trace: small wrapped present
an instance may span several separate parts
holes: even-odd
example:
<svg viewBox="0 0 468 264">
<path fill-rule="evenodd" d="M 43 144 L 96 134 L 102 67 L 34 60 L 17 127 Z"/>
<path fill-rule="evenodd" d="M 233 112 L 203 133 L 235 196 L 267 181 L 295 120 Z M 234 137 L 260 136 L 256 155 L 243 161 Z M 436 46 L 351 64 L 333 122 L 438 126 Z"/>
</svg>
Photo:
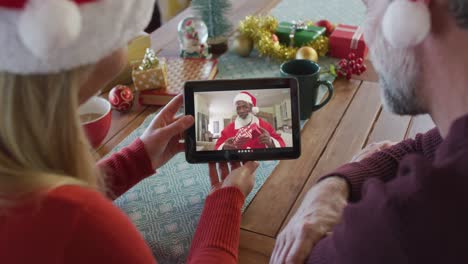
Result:
<svg viewBox="0 0 468 264">
<path fill-rule="evenodd" d="M 292 22 L 280 22 L 277 28 L 275 33 L 278 37 L 280 43 L 291 46 L 297 47 L 301 47 L 315 40 L 320 36 L 324 35 L 327 29 L 323 27 L 319 27 L 312 25 L 308 25 L 304 22 L 298 22 L 294 21 Z"/>
<path fill-rule="evenodd" d="M 163 89 L 167 88 L 168 84 L 167 77 L 167 68 L 166 63 L 164 59 L 161 60 L 157 58 L 155 52 L 151 49 L 147 49 L 144 57 L 140 65 L 134 67 L 132 73 L 132 77 L 134 84 L 136 90 L 140 91 L 156 89 Z"/>
<path fill-rule="evenodd" d="M 330 44 L 330 56 L 333 57 L 342 59 L 347 58 L 350 53 L 354 53 L 358 57 L 365 59 L 368 52 L 368 48 L 364 40 L 362 28 L 355 26 L 351 26 L 347 25 L 339 24 L 331 35 L 329 40 Z"/>
<path fill-rule="evenodd" d="M 236 134 L 236 135 L 234 138 L 233 144 L 235 145 L 239 145 L 238 144 L 241 139 L 255 139 L 259 137 L 262 133 L 262 131 L 261 131 L 256 123 L 253 123 L 253 124 L 240 128 Z M 241 147 L 243 146 L 239 146 L 237 147 Z"/>
</svg>

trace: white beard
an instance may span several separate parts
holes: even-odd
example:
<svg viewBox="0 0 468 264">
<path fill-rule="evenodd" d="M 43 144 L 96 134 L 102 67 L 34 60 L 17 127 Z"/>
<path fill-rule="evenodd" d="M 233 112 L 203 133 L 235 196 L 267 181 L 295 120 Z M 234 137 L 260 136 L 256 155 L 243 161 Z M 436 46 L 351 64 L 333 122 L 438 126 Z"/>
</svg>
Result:
<svg viewBox="0 0 468 264">
<path fill-rule="evenodd" d="M 235 124 L 235 129 L 238 129 L 246 126 L 251 124 L 252 123 L 257 123 L 255 124 L 259 125 L 259 119 L 251 113 L 249 113 L 245 119 L 243 119 L 238 116 L 236 117 Z"/>
</svg>

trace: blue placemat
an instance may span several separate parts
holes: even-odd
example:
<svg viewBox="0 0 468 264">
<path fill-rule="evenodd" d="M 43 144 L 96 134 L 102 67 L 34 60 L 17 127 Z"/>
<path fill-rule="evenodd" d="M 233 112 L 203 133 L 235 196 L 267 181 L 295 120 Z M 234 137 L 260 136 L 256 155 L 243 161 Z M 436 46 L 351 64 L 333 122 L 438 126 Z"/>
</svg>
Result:
<svg viewBox="0 0 468 264">
<path fill-rule="evenodd" d="M 183 154 L 179 154 L 157 171 L 158 173 L 144 180 L 115 201 L 116 205 L 126 212 L 147 241 L 159 263 L 184 263 L 186 258 L 195 229 L 202 210 L 205 198 L 210 188 L 207 165 L 193 165 L 186 162 Z M 335 0 L 284 0 L 271 12 L 281 20 L 308 19 L 315 20 L 326 18 L 334 22 L 359 25 L 364 15 L 364 8 L 358 0 L 339 1 Z M 279 76 L 279 62 L 253 56 L 249 58 L 241 58 L 229 52 L 219 59 L 219 70 L 218 79 L 269 77 Z M 261 162 L 257 173 L 256 184 L 251 194 L 247 197 L 245 206 L 250 202 L 276 166 L 278 161 Z M 115 152 L 126 146 L 141 135 L 155 115 L 155 114 L 146 119 L 143 124 L 132 133 L 115 148 L 111 152 Z M 334 61 L 321 57 L 320 64 L 327 65 Z M 332 76 L 322 75 L 322 79 L 332 80 Z M 326 91 L 320 90 L 319 99 L 323 96 Z"/>
</svg>

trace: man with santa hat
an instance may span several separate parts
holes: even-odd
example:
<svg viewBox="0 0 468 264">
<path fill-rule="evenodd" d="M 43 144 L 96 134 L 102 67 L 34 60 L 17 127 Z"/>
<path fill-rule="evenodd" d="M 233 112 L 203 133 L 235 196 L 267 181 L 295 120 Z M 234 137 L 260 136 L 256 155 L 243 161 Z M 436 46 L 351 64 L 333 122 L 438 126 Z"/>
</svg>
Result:
<svg viewBox="0 0 468 264">
<path fill-rule="evenodd" d="M 281 136 L 277 134 L 271 125 L 259 117 L 255 116 L 259 111 L 256 98 L 251 94 L 245 91 L 243 91 L 236 95 L 233 101 L 236 108 L 237 115 L 236 119 L 223 129 L 221 136 L 216 143 L 215 148 L 217 150 L 252 149 L 275 148 L 285 147 L 285 144 Z"/>
</svg>

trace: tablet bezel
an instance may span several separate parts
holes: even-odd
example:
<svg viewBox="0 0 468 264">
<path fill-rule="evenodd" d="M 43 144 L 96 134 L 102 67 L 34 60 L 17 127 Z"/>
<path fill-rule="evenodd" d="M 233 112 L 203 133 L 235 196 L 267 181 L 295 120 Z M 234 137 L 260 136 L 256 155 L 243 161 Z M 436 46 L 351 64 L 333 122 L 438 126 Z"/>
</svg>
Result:
<svg viewBox="0 0 468 264">
<path fill-rule="evenodd" d="M 185 114 L 195 116 L 194 94 L 198 92 L 240 91 L 247 90 L 276 89 L 283 88 L 290 88 L 292 121 L 292 135 L 293 146 L 286 148 L 265 149 L 243 150 L 222 150 L 200 151 L 196 151 L 196 133 L 194 125 L 187 130 L 185 137 L 185 148 L 186 158 L 189 163 L 223 162 L 234 161 L 267 160 L 274 160 L 295 159 L 299 157 L 301 153 L 299 112 L 298 81 L 294 78 L 258 78 L 255 79 L 221 80 L 199 81 L 190 81 L 185 83 L 184 92 Z"/>
</svg>

